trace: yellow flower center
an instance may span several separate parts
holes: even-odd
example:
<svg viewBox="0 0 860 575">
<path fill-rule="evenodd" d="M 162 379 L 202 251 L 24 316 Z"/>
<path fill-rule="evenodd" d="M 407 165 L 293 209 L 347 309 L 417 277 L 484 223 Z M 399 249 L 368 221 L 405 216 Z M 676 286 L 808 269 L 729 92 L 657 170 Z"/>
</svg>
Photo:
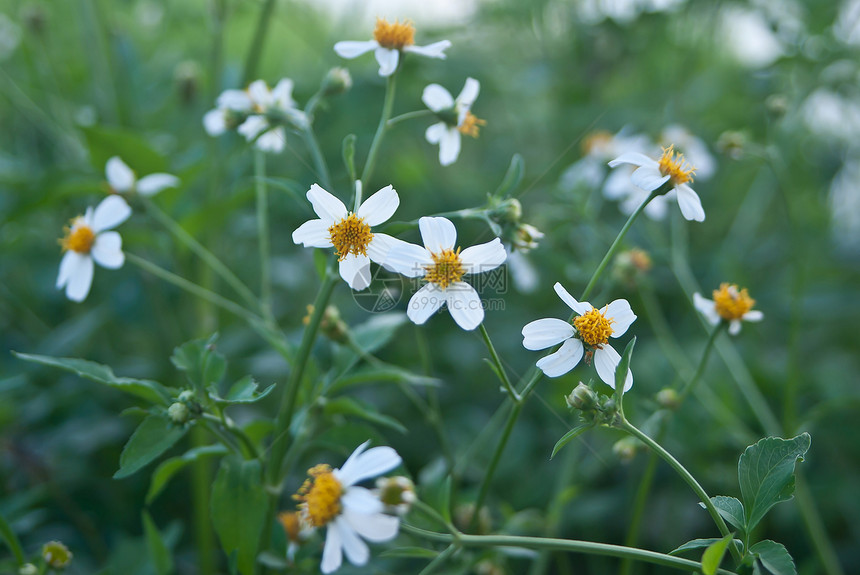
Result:
<svg viewBox="0 0 860 575">
<path fill-rule="evenodd" d="M 78 253 L 86 254 L 90 252 L 96 236 L 92 229 L 88 226 L 84 224 L 82 218 L 76 218 L 71 221 L 71 226 L 65 228 L 66 235 L 58 241 L 62 247 L 63 251 L 74 251 Z"/>
<path fill-rule="evenodd" d="M 428 282 L 433 283 L 445 290 L 452 283 L 459 282 L 465 273 L 464 267 L 460 258 L 460 247 L 456 250 L 446 249 L 439 253 L 430 253 L 434 263 L 425 267 L 426 272 L 424 278 Z"/>
<path fill-rule="evenodd" d="M 347 217 L 329 227 L 330 240 L 334 246 L 339 259 L 342 260 L 350 253 L 354 255 L 367 255 L 366 250 L 373 237 L 370 226 L 364 222 L 364 219 L 357 217 L 354 213 L 350 213 Z"/>
<path fill-rule="evenodd" d="M 739 290 L 735 284 L 722 283 L 719 290 L 713 290 L 713 295 L 716 312 L 724 319 L 728 321 L 741 319 L 745 314 L 751 310 L 756 301 L 750 297 L 746 288 Z"/>
<path fill-rule="evenodd" d="M 409 21 L 389 23 L 388 21 L 382 18 L 377 18 L 376 26 L 374 32 L 374 39 L 384 48 L 401 50 L 406 46 L 414 45 L 414 36 L 415 28 Z"/>
<path fill-rule="evenodd" d="M 475 138 L 479 137 L 479 132 L 480 126 L 486 125 L 486 120 L 478 118 L 471 113 L 471 111 L 467 111 L 464 119 L 457 127 L 458 131 L 465 135 Z"/>
<path fill-rule="evenodd" d="M 343 485 L 334 477 L 330 465 L 320 464 L 308 470 L 308 478 L 293 498 L 300 502 L 298 507 L 301 511 L 303 519 L 311 526 L 316 528 L 324 526 L 341 512 L 341 497 L 343 493 Z"/>
<path fill-rule="evenodd" d="M 693 175 L 696 169 L 686 161 L 683 154 L 674 152 L 674 145 L 663 148 L 663 153 L 659 161 L 659 167 L 660 173 L 664 176 L 670 176 L 671 181 L 677 186 L 693 181 Z"/>
<path fill-rule="evenodd" d="M 601 312 L 593 307 L 589 312 L 577 317 L 573 320 L 573 324 L 583 342 L 588 345 L 599 349 L 606 343 L 613 332 L 611 327 L 612 319 L 605 317 L 605 311 Z"/>
</svg>

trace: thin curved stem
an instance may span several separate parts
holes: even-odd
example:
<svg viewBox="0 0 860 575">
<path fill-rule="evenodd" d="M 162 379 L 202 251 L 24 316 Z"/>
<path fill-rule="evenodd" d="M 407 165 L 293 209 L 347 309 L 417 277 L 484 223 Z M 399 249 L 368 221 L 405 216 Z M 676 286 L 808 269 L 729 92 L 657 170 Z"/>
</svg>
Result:
<svg viewBox="0 0 860 575">
<path fill-rule="evenodd" d="M 256 148 L 254 154 L 256 209 L 259 243 L 261 306 L 264 315 L 269 321 L 272 317 L 271 256 L 269 225 L 267 185 L 265 179 L 266 175 L 265 152 Z"/>
<path fill-rule="evenodd" d="M 707 342 L 697 369 L 693 376 L 687 382 L 682 389 L 678 400 L 683 401 L 687 397 L 703 374 L 712 350 L 718 336 L 726 328 L 727 323 L 723 321 L 718 324 L 712 331 Z"/>
<path fill-rule="evenodd" d="M 498 355 L 483 322 L 479 326 L 481 334 L 496 368 L 497 374 L 511 398 L 514 402 L 519 403 L 521 398 L 514 388 Z"/>
<path fill-rule="evenodd" d="M 327 164 L 320 148 L 314 131 L 312 126 L 308 125 L 302 132 L 306 145 L 310 153 L 318 176 L 323 187 L 327 190 L 332 190 L 332 185 Z"/>
<path fill-rule="evenodd" d="M 424 110 L 420 110 L 404 113 L 392 118 L 387 121 L 387 127 L 391 127 L 401 122 L 406 121 L 412 119 L 425 117 L 430 116 L 436 114 L 428 109 Z"/>
<path fill-rule="evenodd" d="M 363 184 L 367 184 L 369 179 L 372 174 L 379 148 L 387 127 L 387 123 L 392 113 L 396 84 L 396 73 L 387 77 L 386 89 L 381 117 L 369 151 L 367 159 L 360 179 Z"/>
<path fill-rule="evenodd" d="M 252 43 L 246 58 L 243 74 L 243 84 L 247 85 L 254 79 L 265 39 L 275 6 L 277 0 L 266 0 L 261 10 L 256 27 L 252 36 Z"/>
</svg>

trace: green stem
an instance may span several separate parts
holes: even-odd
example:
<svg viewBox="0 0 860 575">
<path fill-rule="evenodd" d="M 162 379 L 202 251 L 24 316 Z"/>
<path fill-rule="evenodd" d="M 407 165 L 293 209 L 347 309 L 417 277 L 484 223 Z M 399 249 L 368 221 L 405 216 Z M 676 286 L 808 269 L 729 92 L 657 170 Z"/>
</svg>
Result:
<svg viewBox="0 0 860 575">
<path fill-rule="evenodd" d="M 19 567 L 25 563 L 25 556 L 20 541 L 14 531 L 2 515 L 0 513 L 0 535 L 5 541 L 12 552 Z"/>
<path fill-rule="evenodd" d="M 367 184 L 373 170 L 380 145 L 386 130 L 388 121 L 392 113 L 396 84 L 396 73 L 387 77 L 386 89 L 381 117 L 369 151 L 365 165 L 360 179 L 363 184 Z"/>
<path fill-rule="evenodd" d="M 692 377 L 684 386 L 679 396 L 679 401 L 684 401 L 703 374 L 712 350 L 718 336 L 727 326 L 726 322 L 722 321 L 712 330 L 696 371 Z"/>
<path fill-rule="evenodd" d="M 306 145 L 310 153 L 319 179 L 324 189 L 331 191 L 333 190 L 328 168 L 323 154 L 320 148 L 312 126 L 308 125 L 302 132 Z"/>
<path fill-rule="evenodd" d="M 436 114 L 427 108 L 426 110 L 422 110 L 414 111 L 402 114 L 395 117 L 387 121 L 387 127 L 391 127 L 401 122 L 416 118 L 420 118 L 430 116 Z"/>
<path fill-rule="evenodd" d="M 512 385 L 504 367 L 496 351 L 483 322 L 479 326 L 481 334 L 493 361 L 495 365 L 498 376 L 505 387 L 510 397 L 515 403 L 519 402 L 521 398 Z"/>
<path fill-rule="evenodd" d="M 239 456 L 245 459 L 246 456 L 241 447 L 232 436 L 224 432 L 217 424 L 213 425 L 209 420 L 204 419 L 199 421 L 201 426 L 217 438 L 224 446 L 233 451 Z"/>
<path fill-rule="evenodd" d="M 209 413 L 204 413 L 203 416 L 205 420 L 221 426 L 241 442 L 247 450 L 247 454 L 253 459 L 257 459 L 261 456 L 253 442 L 241 428 L 237 427 L 233 421 L 228 417 L 222 414 L 222 418 Z"/>
<path fill-rule="evenodd" d="M 451 543 L 447 548 L 440 553 L 423 569 L 419 573 L 419 575 L 429 575 L 436 571 L 443 564 L 460 548 L 456 543 Z"/>
<path fill-rule="evenodd" d="M 642 476 L 638 479 L 639 483 L 633 506 L 633 511 L 625 540 L 625 545 L 629 547 L 635 547 L 638 543 L 638 538 L 646 504 L 648 500 L 648 496 L 655 477 L 657 458 L 656 454 L 652 450 Z M 620 575 L 630 575 L 633 570 L 633 562 L 630 558 L 623 560 L 620 571 Z"/>
<path fill-rule="evenodd" d="M 243 76 L 243 85 L 247 85 L 254 80 L 257 72 L 257 68 L 270 21 L 273 20 L 272 14 L 277 0 L 266 0 L 261 10 L 256 27 L 252 36 L 252 43 L 246 58 Z"/>
<path fill-rule="evenodd" d="M 261 300 L 260 307 L 262 308 L 264 317 L 271 320 L 272 316 L 271 259 L 267 188 L 266 183 L 265 152 L 255 148 L 254 155 L 256 202 L 256 209 L 259 240 L 260 276 L 261 290 Z"/>
<path fill-rule="evenodd" d="M 191 475 L 190 480 L 193 511 L 193 537 L 196 549 L 196 562 L 202 575 L 210 575 L 215 573 L 215 556 L 216 548 L 215 535 L 211 525 L 210 508 L 210 498 L 211 486 L 213 481 L 211 463 L 207 458 L 197 458 L 191 464 Z M 199 447 L 210 444 L 203 428 L 195 425 L 190 434 L 191 442 L 194 447 Z"/>
</svg>

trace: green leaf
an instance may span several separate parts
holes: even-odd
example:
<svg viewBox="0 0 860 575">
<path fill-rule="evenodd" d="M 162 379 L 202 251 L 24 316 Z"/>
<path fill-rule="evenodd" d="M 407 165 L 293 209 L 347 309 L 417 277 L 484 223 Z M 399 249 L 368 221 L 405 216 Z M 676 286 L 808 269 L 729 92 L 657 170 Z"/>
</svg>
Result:
<svg viewBox="0 0 860 575">
<path fill-rule="evenodd" d="M 732 539 L 733 534 L 729 534 L 724 537 L 709 545 L 703 554 L 701 562 L 702 564 L 702 571 L 704 575 L 714 575 L 723 559 L 728 546 Z"/>
<path fill-rule="evenodd" d="M 167 459 L 160 464 L 153 473 L 148 491 L 144 502 L 149 505 L 163 490 L 175 474 L 190 463 L 202 458 L 226 454 L 228 451 L 226 447 L 220 444 L 198 447 L 190 450 L 181 456 L 171 458 Z"/>
<path fill-rule="evenodd" d="M 214 388 L 210 388 L 209 397 L 219 403 L 226 404 L 245 404 L 255 402 L 267 396 L 274 388 L 275 384 L 270 385 L 262 391 L 257 393 L 258 383 L 249 375 L 241 379 L 231 386 L 226 396 L 222 398 Z"/>
<path fill-rule="evenodd" d="M 616 368 L 615 375 L 615 394 L 618 405 L 621 405 L 622 396 L 631 359 L 633 350 L 636 342 L 636 337 L 634 336 L 627 345 L 622 353 L 620 361 Z"/>
<path fill-rule="evenodd" d="M 13 352 L 16 357 L 31 362 L 62 369 L 76 374 L 82 377 L 120 390 L 155 404 L 167 406 L 172 402 L 172 396 L 171 391 L 160 383 L 154 381 L 115 376 L 112 370 L 109 366 L 78 358 L 62 358 Z"/>
<path fill-rule="evenodd" d="M 518 153 L 513 155 L 512 159 L 503 180 L 494 194 L 494 196 L 501 198 L 507 196 L 520 185 L 524 174 L 524 161 L 522 156 Z"/>
<path fill-rule="evenodd" d="M 153 520 L 148 512 L 144 510 L 142 513 L 142 518 L 149 554 L 156 571 L 157 575 L 169 575 L 173 569 L 173 562 L 170 552 Z"/>
<path fill-rule="evenodd" d="M 795 486 L 794 470 L 796 461 L 801 460 L 810 447 L 811 439 L 808 433 L 804 433 L 790 440 L 772 437 L 766 438 L 747 448 L 741 456 L 738 465 L 739 482 L 747 515 L 746 533 L 749 533 L 775 504 L 792 498 Z"/>
<path fill-rule="evenodd" d="M 400 422 L 389 416 L 379 413 L 372 405 L 347 397 L 340 397 L 326 402 L 323 410 L 326 416 L 339 415 L 337 414 L 354 416 L 379 425 L 385 426 L 405 434 L 408 430 Z"/>
<path fill-rule="evenodd" d="M 358 348 L 367 354 L 372 354 L 392 340 L 399 328 L 409 322 L 405 313 L 397 312 L 392 313 L 378 314 L 367 321 L 353 328 L 351 333 L 353 341 Z M 338 373 L 344 374 L 354 366 L 359 359 L 359 353 L 349 347 L 343 346 L 338 349 L 335 362 L 338 368 Z"/>
<path fill-rule="evenodd" d="M 25 561 L 25 556 L 19 539 L 8 523 L 1 513 L 0 515 L 0 535 L 6 543 L 13 555 L 18 566 L 21 566 Z"/>
<path fill-rule="evenodd" d="M 756 556 L 757 561 L 772 575 L 796 575 L 797 571 L 793 559 L 782 544 L 769 540 L 765 540 L 750 546 L 750 553 Z"/>
<path fill-rule="evenodd" d="M 590 424 L 582 424 L 572 429 L 559 439 L 552 451 L 550 459 L 554 458 L 558 451 L 573 439 L 594 426 Z"/>
<path fill-rule="evenodd" d="M 113 475 L 114 479 L 120 479 L 131 475 L 151 462 L 175 444 L 180 438 L 184 436 L 188 428 L 184 426 L 177 426 L 161 415 L 150 415 L 140 424 L 124 447 L 120 457 L 120 469 Z"/>
<path fill-rule="evenodd" d="M 244 575 L 253 575 L 261 532 L 266 516 L 268 504 L 268 498 L 263 488 L 260 462 L 256 460 L 244 461 L 234 455 L 223 458 L 214 483 L 211 496 L 211 513 L 214 526 L 219 537 L 225 554 L 229 557 L 235 552 L 238 571 Z"/>
<path fill-rule="evenodd" d="M 342 145 L 342 154 L 343 160 L 351 181 L 357 180 L 354 159 L 355 154 L 356 138 L 356 134 L 348 134 L 344 139 Z"/>
<path fill-rule="evenodd" d="M 218 337 L 217 333 L 206 339 L 199 339 L 186 342 L 174 350 L 171 360 L 178 369 L 185 371 L 189 381 L 193 386 L 205 389 L 211 385 L 218 385 L 223 378 L 226 368 L 226 361 L 223 355 L 218 352 L 215 347 Z"/>
<path fill-rule="evenodd" d="M 711 498 L 712 503 L 724 520 L 740 531 L 745 531 L 746 519 L 743 504 L 737 499 L 733 497 L 723 496 L 716 496 Z M 699 506 L 705 507 L 701 502 Z"/>
<path fill-rule="evenodd" d="M 703 539 L 695 539 L 688 542 L 669 552 L 669 555 L 678 555 L 685 551 L 694 550 L 708 547 L 722 540 L 721 538 L 705 538 Z M 735 546 L 740 550 L 743 543 L 738 539 L 734 539 Z"/>
</svg>

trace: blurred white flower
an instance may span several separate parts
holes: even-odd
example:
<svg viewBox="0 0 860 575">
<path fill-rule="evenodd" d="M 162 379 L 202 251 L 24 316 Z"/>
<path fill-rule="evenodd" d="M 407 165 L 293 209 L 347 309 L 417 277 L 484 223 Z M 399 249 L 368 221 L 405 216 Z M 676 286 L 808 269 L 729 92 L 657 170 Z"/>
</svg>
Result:
<svg viewBox="0 0 860 575">
<path fill-rule="evenodd" d="M 335 44 L 334 49 L 337 54 L 344 58 L 353 59 L 373 50 L 376 59 L 380 66 L 378 75 L 386 77 L 394 73 L 398 66 L 401 52 L 413 53 L 427 57 L 439 59 L 445 59 L 445 51 L 452 43 L 446 39 L 423 47 L 414 45 L 414 27 L 409 21 L 390 23 L 382 18 L 378 18 L 374 32 L 374 39 L 367 41 L 342 41 Z"/>
<path fill-rule="evenodd" d="M 860 191 L 860 161 L 855 158 L 847 160 L 833 179 L 829 189 L 829 204 L 833 226 L 832 232 L 835 240 L 842 247 L 856 249 L 860 248 Z"/>
<path fill-rule="evenodd" d="M 562 344 L 558 351 L 540 359 L 536 364 L 548 377 L 558 377 L 567 373 L 579 363 L 586 350 L 593 355 L 594 364 L 600 378 L 608 385 L 615 389 L 615 371 L 621 357 L 608 343 L 609 337 L 616 338 L 622 336 L 637 318 L 626 299 L 615 300 L 599 311 L 587 302 L 579 302 L 559 283 L 555 283 L 554 288 L 558 296 L 578 315 L 571 322 L 554 318 L 534 320 L 522 328 L 523 345 L 526 349 L 538 351 Z M 629 391 L 633 384 L 632 372 L 628 369 L 623 392 Z"/>
<path fill-rule="evenodd" d="M 251 99 L 249 92 L 245 90 L 229 89 L 221 93 L 216 100 L 216 108 L 206 113 L 203 119 L 204 128 L 210 136 L 218 136 L 228 130 L 233 129 L 238 125 L 238 120 L 245 117 L 252 109 L 254 105 Z"/>
<path fill-rule="evenodd" d="M 769 22 L 759 11 L 734 6 L 723 10 L 720 30 L 724 47 L 741 65 L 751 68 L 762 68 L 770 65 L 785 54 L 784 47 L 774 32 Z"/>
<path fill-rule="evenodd" d="M 671 124 L 664 128 L 660 137 L 660 144 L 665 146 L 674 145 L 677 150 L 684 154 L 689 163 L 695 166 L 695 175 L 697 180 L 709 180 L 716 171 L 716 161 L 703 140 L 696 136 L 685 127 L 678 124 Z"/>
<path fill-rule="evenodd" d="M 425 133 L 426 140 L 430 143 L 439 145 L 439 160 L 441 165 L 448 166 L 457 160 L 461 147 L 461 133 L 476 138 L 479 134 L 479 127 L 487 123 L 471 114 L 471 107 L 479 93 L 480 85 L 478 81 L 472 78 L 467 78 L 464 87 L 455 100 L 445 88 L 437 84 L 431 84 L 425 87 L 422 96 L 423 103 L 442 120 L 428 127 Z"/>
<path fill-rule="evenodd" d="M 695 308 L 702 313 L 710 324 L 716 326 L 722 321 L 729 322 L 729 333 L 734 336 L 741 331 L 741 321 L 757 322 L 763 320 L 763 312 L 751 309 L 756 302 L 749 295 L 746 288 L 739 290 L 736 284 L 722 283 L 719 289 L 713 291 L 713 300 L 705 298 L 698 293 L 694 293 L 693 298 Z"/>
<path fill-rule="evenodd" d="M 419 227 L 424 246 L 419 246 L 395 239 L 385 261 L 386 267 L 408 277 L 421 277 L 426 283 L 410 299 L 407 311 L 408 318 L 418 325 L 425 323 L 443 304 L 447 304 L 450 313 L 455 322 L 464 330 L 473 330 L 484 320 L 483 304 L 475 288 L 461 279 L 467 275 L 483 273 L 494 269 L 504 263 L 507 255 L 499 237 L 486 243 L 467 248 L 461 252 L 459 247 L 455 249 L 457 236 L 455 227 L 451 221 L 442 217 L 422 217 L 419 221 Z"/>
<path fill-rule="evenodd" d="M 850 99 L 828 89 L 821 87 L 808 96 L 802 105 L 801 111 L 804 122 L 811 132 L 824 139 L 831 138 L 837 138 L 847 143 L 854 143 L 860 134 L 860 102 Z"/>
<path fill-rule="evenodd" d="M 115 195 L 110 195 L 102 200 L 95 210 L 89 206 L 84 215 L 73 219 L 60 243 L 65 253 L 61 261 L 56 284 L 57 289 L 65 288 L 66 295 L 71 301 L 82 302 L 87 296 L 91 286 L 94 270 L 94 262 L 107 269 L 118 269 L 124 264 L 124 255 L 121 249 L 121 238 L 118 232 L 110 230 L 125 221 L 131 214 L 131 209 L 122 197 Z"/>
<path fill-rule="evenodd" d="M 4 14 L 0 13 L 0 61 L 8 59 L 17 48 L 20 43 L 22 35 L 20 27 L 16 24 Z"/>
<path fill-rule="evenodd" d="M 836 20 L 833 26 L 833 31 L 836 38 L 846 44 L 854 46 L 860 45 L 860 0 L 847 0 L 842 3 Z"/>
<path fill-rule="evenodd" d="M 167 188 L 179 186 L 180 180 L 176 176 L 165 173 L 154 173 L 138 179 L 133 170 L 118 157 L 114 156 L 107 161 L 105 171 L 108 184 L 112 192 L 123 194 L 136 193 L 147 197 L 152 196 Z"/>
</svg>

